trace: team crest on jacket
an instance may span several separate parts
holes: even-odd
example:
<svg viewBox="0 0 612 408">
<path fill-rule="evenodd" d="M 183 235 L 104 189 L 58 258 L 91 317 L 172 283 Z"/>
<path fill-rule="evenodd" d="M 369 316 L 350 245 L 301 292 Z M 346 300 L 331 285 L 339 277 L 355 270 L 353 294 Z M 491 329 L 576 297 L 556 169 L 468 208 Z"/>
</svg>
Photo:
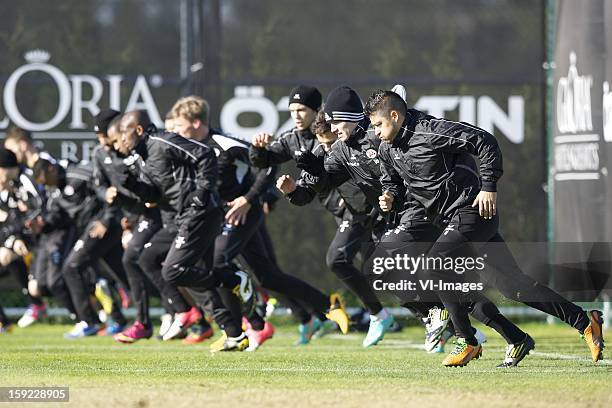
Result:
<svg viewBox="0 0 612 408">
<path fill-rule="evenodd" d="M 377 154 L 376 150 L 372 149 L 368 149 L 366 152 L 366 156 L 370 159 L 376 158 Z"/>
</svg>

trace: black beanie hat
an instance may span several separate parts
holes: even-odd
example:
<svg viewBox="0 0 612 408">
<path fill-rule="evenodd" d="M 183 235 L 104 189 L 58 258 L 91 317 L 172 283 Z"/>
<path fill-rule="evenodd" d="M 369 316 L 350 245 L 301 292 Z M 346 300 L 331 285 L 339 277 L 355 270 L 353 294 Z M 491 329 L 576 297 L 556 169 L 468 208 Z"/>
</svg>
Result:
<svg viewBox="0 0 612 408">
<path fill-rule="evenodd" d="M 327 97 L 324 108 L 326 121 L 336 121 L 359 122 L 364 119 L 363 105 L 359 96 L 354 90 L 347 86 L 340 86 L 331 91 Z"/>
<path fill-rule="evenodd" d="M 294 103 L 298 103 L 306 106 L 314 110 L 314 111 L 318 111 L 321 105 L 322 101 L 322 96 L 320 92 L 317 88 L 311 86 L 303 85 L 299 85 L 291 90 L 289 97 L 289 104 Z"/>
<path fill-rule="evenodd" d="M 101 111 L 96 115 L 95 120 L 94 132 L 98 133 L 102 133 L 106 134 L 108 130 L 110 124 L 116 117 L 120 115 L 120 112 L 112 109 L 106 109 Z"/>
<path fill-rule="evenodd" d="M 10 150 L 3 147 L 0 147 L 0 168 L 11 168 L 18 167 L 18 162 L 15 154 Z"/>
</svg>

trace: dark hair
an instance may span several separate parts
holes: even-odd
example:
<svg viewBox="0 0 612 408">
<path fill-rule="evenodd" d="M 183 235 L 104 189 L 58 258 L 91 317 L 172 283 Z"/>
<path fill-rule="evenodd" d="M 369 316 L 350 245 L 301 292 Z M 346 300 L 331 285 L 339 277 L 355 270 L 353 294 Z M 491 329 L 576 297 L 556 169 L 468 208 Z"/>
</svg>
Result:
<svg viewBox="0 0 612 408">
<path fill-rule="evenodd" d="M 9 168 L 18 167 L 19 165 L 16 156 L 11 150 L 7 149 L 4 147 L 0 147 L 0 168 Z"/>
<path fill-rule="evenodd" d="M 135 122 L 135 126 L 141 126 L 145 130 L 152 125 L 150 118 L 146 110 L 135 110 L 133 111 L 127 112 L 122 115 L 123 118 L 128 118 L 128 120 Z"/>
<path fill-rule="evenodd" d="M 405 114 L 407 110 L 407 105 L 400 95 L 392 91 L 379 89 L 371 95 L 365 105 L 364 112 L 366 116 L 370 116 L 377 112 L 387 116 L 394 110 L 402 114 Z"/>
<path fill-rule="evenodd" d="M 30 144 L 32 143 L 32 137 L 30 132 L 24 129 L 18 127 L 12 126 L 7 130 L 6 135 L 4 141 L 11 140 L 17 142 L 24 141 Z"/>
<path fill-rule="evenodd" d="M 109 130 L 114 127 L 116 127 L 118 131 L 120 124 L 121 120 L 123 115 L 118 115 L 109 123 L 108 128 Z M 107 135 L 108 137 L 108 134 Z"/>
<path fill-rule="evenodd" d="M 150 125 L 151 127 L 152 123 L 152 122 L 148 113 L 146 110 L 138 110 L 138 125 L 142 126 L 145 131 Z"/>
<path fill-rule="evenodd" d="M 38 159 L 40 160 L 36 161 L 32 169 L 33 173 L 33 177 L 36 181 L 40 176 L 41 174 L 46 173 L 49 168 L 53 166 L 53 164 L 49 161 L 45 159 Z"/>
<path fill-rule="evenodd" d="M 319 135 L 331 132 L 331 125 L 327 122 L 325 117 L 325 113 L 322 108 L 317 114 L 315 119 L 311 125 L 310 129 L 312 133 L 316 135 L 319 134 Z"/>
</svg>

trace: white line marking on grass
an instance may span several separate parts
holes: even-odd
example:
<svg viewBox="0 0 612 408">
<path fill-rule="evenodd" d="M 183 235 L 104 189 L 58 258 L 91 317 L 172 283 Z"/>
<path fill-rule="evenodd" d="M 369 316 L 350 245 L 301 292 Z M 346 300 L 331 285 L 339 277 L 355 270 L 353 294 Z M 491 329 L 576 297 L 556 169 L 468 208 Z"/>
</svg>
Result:
<svg viewBox="0 0 612 408">
<path fill-rule="evenodd" d="M 532 355 L 550 358 L 554 359 L 567 360 L 574 360 L 578 361 L 591 362 L 592 360 L 588 358 L 572 355 L 568 355 L 557 353 L 552 353 L 532 351 L 529 353 Z M 612 365 L 612 360 L 608 359 L 603 359 L 595 364 L 608 365 Z"/>
<path fill-rule="evenodd" d="M 420 344 L 407 340 L 384 340 L 379 344 L 383 347 L 380 348 L 399 348 L 424 349 L 424 345 Z M 552 353 L 532 351 L 531 350 L 530 355 L 562 360 L 572 360 L 586 362 L 590 362 L 593 361 L 589 358 L 573 355 L 569 355 L 557 353 Z M 603 359 L 596 364 L 605 365 L 612 365 L 612 360 L 608 359 Z"/>
<path fill-rule="evenodd" d="M 198 368 L 184 367 L 169 368 L 165 367 L 145 368 L 137 368 L 133 369 L 125 368 L 114 368 L 94 366 L 89 367 L 71 368 L 71 373 L 74 374 L 79 372 L 88 373 L 114 373 L 118 374 L 137 373 L 157 374 L 162 373 L 202 373 L 206 374 L 215 373 L 267 373 L 318 374 L 351 374 L 355 375 L 372 374 L 385 374 L 408 375 L 412 373 L 423 373 L 430 374 L 432 371 L 432 367 L 419 368 L 415 367 L 411 367 L 404 369 L 376 368 L 361 367 L 357 368 L 339 368 L 323 367 L 319 368 L 311 367 L 207 367 Z M 549 373 L 553 374 L 564 373 L 592 372 L 592 368 L 539 368 L 529 367 L 524 370 L 533 373 Z M 466 372 L 473 374 L 477 373 L 482 374 L 486 374 L 507 372 L 493 367 L 475 369 L 474 365 L 470 365 Z M 448 369 L 448 373 L 454 373 L 461 374 L 461 370 Z M 518 367 L 519 370 L 524 367 Z"/>
</svg>

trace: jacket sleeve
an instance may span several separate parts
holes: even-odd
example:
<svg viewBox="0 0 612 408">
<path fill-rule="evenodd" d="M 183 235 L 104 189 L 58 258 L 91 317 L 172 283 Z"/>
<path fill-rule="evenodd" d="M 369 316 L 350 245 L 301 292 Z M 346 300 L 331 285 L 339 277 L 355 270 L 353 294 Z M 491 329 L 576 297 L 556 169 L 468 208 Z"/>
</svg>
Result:
<svg viewBox="0 0 612 408">
<path fill-rule="evenodd" d="M 148 202 L 153 203 L 158 201 L 160 196 L 159 190 L 153 183 L 149 181 L 141 166 L 139 164 L 142 159 L 138 154 L 133 154 L 122 161 L 124 165 L 118 176 L 118 183 L 124 188 L 137 197 L 143 203 Z M 158 142 L 155 146 L 156 149 L 163 149 Z M 117 189 L 121 192 L 121 187 Z"/>
<path fill-rule="evenodd" d="M 53 202 L 49 203 L 47 207 L 47 211 L 43 214 L 44 225 L 41 232 L 49 232 L 68 228 L 71 225 L 72 221 L 69 215 L 59 204 L 59 198 L 52 198 Z"/>
<path fill-rule="evenodd" d="M 497 182 L 503 173 L 503 167 L 502 154 L 497 141 L 495 137 L 484 130 L 464 123 L 440 120 L 431 120 L 430 125 L 432 132 L 427 137 L 432 148 L 455 153 L 462 153 L 466 152 L 474 156 L 477 156 L 480 162 L 480 173 L 482 181 L 482 191 L 497 192 Z"/>
<path fill-rule="evenodd" d="M 105 173 L 101 161 L 100 147 L 98 145 L 93 153 L 94 158 L 93 163 L 93 179 L 94 187 L 97 197 L 105 203 L 105 198 L 106 190 L 111 187 L 111 183 L 109 179 Z"/>
<path fill-rule="evenodd" d="M 23 220 L 19 217 L 15 217 L 11 214 L 3 209 L 1 211 L 5 213 L 3 218 L 6 217 L 5 221 L 0 222 L 0 244 L 8 249 L 12 249 L 15 241 L 23 239 L 24 234 L 23 231 Z"/>
<path fill-rule="evenodd" d="M 403 180 L 394 167 L 391 161 L 388 148 L 381 144 L 379 148 L 379 156 L 381 172 L 381 176 L 380 180 L 382 185 L 383 190 L 381 194 L 386 191 L 394 196 L 393 206 L 396 210 L 401 208 L 406 192 L 406 188 Z"/>
<path fill-rule="evenodd" d="M 347 169 L 342 160 L 340 149 L 333 149 L 332 145 L 332 149 L 327 156 L 324 163 L 324 170 L 320 176 L 312 176 L 313 180 L 312 185 L 313 189 L 318 193 L 323 194 L 327 191 L 329 191 L 341 185 L 351 178 Z"/>
<path fill-rule="evenodd" d="M 300 178 L 297 182 L 296 190 L 286 195 L 289 202 L 297 206 L 304 206 L 312 202 L 317 195 L 317 193 L 312 186 L 317 182 L 317 178 L 312 176 L 308 173 L 303 171 L 301 174 Z"/>
<path fill-rule="evenodd" d="M 44 203 L 39 189 L 27 175 L 21 174 L 20 176 L 19 199 L 27 208 L 27 209 L 24 215 L 24 219 L 33 218 L 38 215 L 42 214 Z"/>
<path fill-rule="evenodd" d="M 121 208 L 115 203 L 111 205 L 105 203 L 102 211 L 102 215 L 100 219 L 103 225 L 107 227 L 114 221 L 120 220 L 121 212 Z"/>
<path fill-rule="evenodd" d="M 218 174 L 217 158 L 214 150 L 207 146 L 200 143 L 183 144 L 184 148 L 166 147 L 166 151 L 169 157 L 179 162 L 190 163 L 195 168 L 195 181 L 196 189 L 190 196 L 195 203 L 200 206 L 206 206 L 210 199 L 211 193 L 215 191 Z"/>
<path fill-rule="evenodd" d="M 129 194 L 119 191 L 115 200 L 116 205 L 120 207 L 124 210 L 129 212 L 141 214 L 146 211 L 145 202 L 138 197 L 131 193 Z"/>
<path fill-rule="evenodd" d="M 254 202 L 265 194 L 274 183 L 278 170 L 278 166 L 272 166 L 265 168 L 261 169 L 251 168 L 255 175 L 255 180 L 248 192 L 245 195 L 245 196 L 249 202 Z"/>
<path fill-rule="evenodd" d="M 241 147 L 233 147 L 228 150 L 228 152 L 233 159 L 241 161 L 250 167 L 250 171 L 254 176 L 254 180 L 249 190 L 245 195 L 245 198 L 251 203 L 257 201 L 268 189 L 274 185 L 275 178 L 278 170 L 277 166 L 271 166 L 260 168 L 251 165 L 248 149 Z"/>
<path fill-rule="evenodd" d="M 249 148 L 249 158 L 254 167 L 263 168 L 280 164 L 289 161 L 293 158 L 288 140 L 289 134 L 284 134 L 279 139 L 274 141 L 264 148 L 256 147 L 252 145 Z"/>
<path fill-rule="evenodd" d="M 92 188 L 94 191 L 96 196 L 104 205 L 100 220 L 107 228 L 111 223 L 112 221 L 117 219 L 120 215 L 120 208 L 116 203 L 111 205 L 106 202 L 106 191 L 112 185 L 110 180 L 105 172 L 101 162 L 102 160 L 101 155 L 95 150 L 94 155 Z"/>
<path fill-rule="evenodd" d="M 150 182 L 143 180 L 139 181 L 146 185 L 142 186 L 138 185 L 138 181 L 140 178 L 140 171 L 134 162 L 130 166 L 125 162 L 114 165 L 115 174 L 114 181 L 117 184 L 113 186 L 117 188 L 117 196 L 115 199 L 114 204 L 123 209 L 132 212 L 140 214 L 145 210 L 145 200 L 134 190 L 128 188 L 128 186 L 137 186 L 140 190 L 144 190 L 148 196 L 156 195 L 155 189 Z"/>
<path fill-rule="evenodd" d="M 267 204 L 270 211 L 274 209 L 276 202 L 280 199 L 282 195 L 280 191 L 277 189 L 275 185 L 274 185 L 263 193 L 262 198 L 262 203 Z"/>
</svg>

